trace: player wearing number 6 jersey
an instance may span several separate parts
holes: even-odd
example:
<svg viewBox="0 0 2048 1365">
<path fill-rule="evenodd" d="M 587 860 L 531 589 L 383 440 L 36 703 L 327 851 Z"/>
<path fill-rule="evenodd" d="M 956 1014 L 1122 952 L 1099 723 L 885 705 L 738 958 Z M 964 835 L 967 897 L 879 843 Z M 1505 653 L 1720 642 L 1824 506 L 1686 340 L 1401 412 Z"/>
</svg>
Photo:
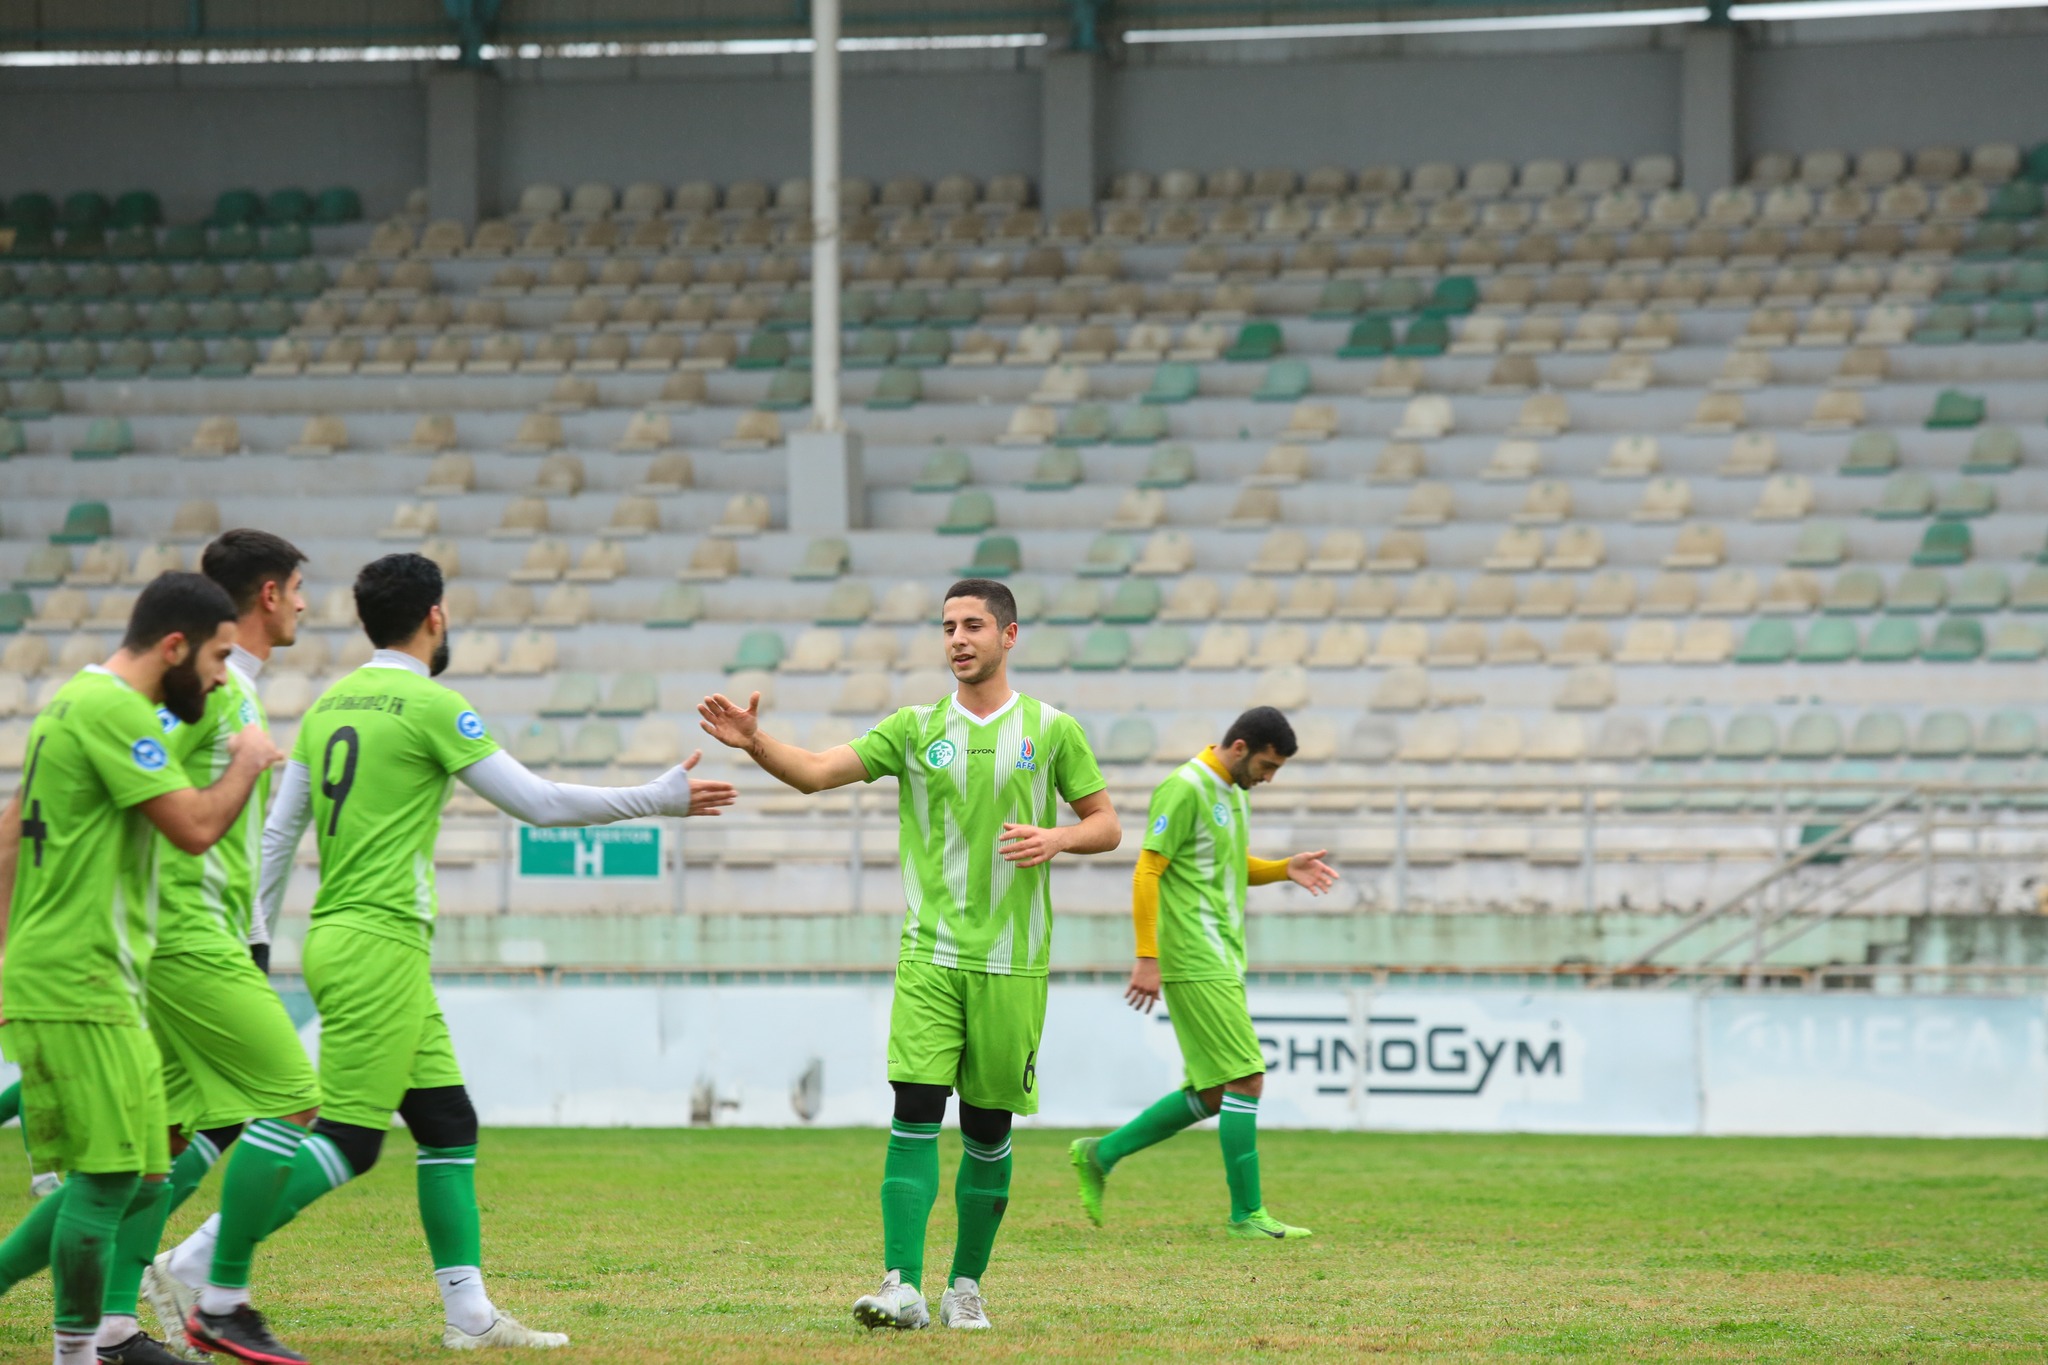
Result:
<svg viewBox="0 0 2048 1365">
<path fill-rule="evenodd" d="M 936 1141 L 950 1090 L 959 1090 L 964 1153 L 955 1188 L 959 1235 L 938 1318 L 949 1328 L 988 1328 L 979 1286 L 1008 1201 L 1011 1116 L 1037 1112 L 1036 1057 L 1044 1017 L 1052 919 L 1047 864 L 1058 854 L 1114 850 L 1122 836 L 1098 767 L 1079 723 L 1046 704 L 1010 691 L 1005 664 L 1018 632 L 1014 597 L 1001 582 L 971 578 L 952 585 L 943 604 L 942 631 L 957 690 L 951 697 L 897 711 L 851 744 L 816 754 L 775 740 L 759 730 L 757 693 L 743 709 L 722 695 L 706 698 L 700 709 L 705 731 L 729 746 L 745 749 L 764 770 L 799 791 L 812 792 L 888 776 L 898 779 L 906 913 L 890 1024 L 888 1075 L 897 1096 L 881 1191 L 885 1278 L 879 1292 L 858 1299 L 854 1316 L 868 1327 L 922 1328 L 930 1319 L 921 1288 L 925 1233 L 940 1179 Z M 1055 828 L 1061 798 L 1081 817 L 1079 825 Z"/>
<path fill-rule="evenodd" d="M 687 763 L 640 787 L 602 788 L 555 784 L 534 775 L 498 748 L 480 717 L 459 694 L 432 679 L 448 662 L 448 630 L 442 574 L 430 559 L 399 553 L 364 567 L 353 587 L 359 616 L 376 650 L 370 662 L 331 685 L 306 715 L 265 833 L 259 905 L 267 921 L 280 905 L 296 848 L 309 822 L 317 842 L 320 883 L 302 953 L 302 969 L 323 1025 L 318 1056 L 322 1113 L 296 1159 L 274 1222 L 280 1226 L 313 1200 L 373 1167 L 394 1111 L 403 1115 L 418 1146 L 417 1201 L 446 1313 L 443 1345 L 458 1349 L 565 1346 L 566 1336 L 529 1330 L 493 1305 L 484 1290 L 474 1175 L 479 1127 L 429 975 L 429 952 L 437 911 L 433 855 L 450 783 L 459 779 L 504 811 L 533 825 L 578 826 L 642 817 L 714 814 L 735 797 L 728 784 L 691 781 Z"/>
</svg>

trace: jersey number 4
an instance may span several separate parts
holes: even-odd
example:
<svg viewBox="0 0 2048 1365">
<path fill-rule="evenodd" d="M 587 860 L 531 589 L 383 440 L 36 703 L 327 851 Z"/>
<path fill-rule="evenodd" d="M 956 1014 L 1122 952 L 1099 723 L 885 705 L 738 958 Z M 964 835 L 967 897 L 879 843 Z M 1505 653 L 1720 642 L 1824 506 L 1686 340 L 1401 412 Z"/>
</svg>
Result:
<svg viewBox="0 0 2048 1365">
<path fill-rule="evenodd" d="M 330 839 L 335 836 L 344 806 L 355 782 L 360 752 L 360 737 L 353 726 L 341 726 L 331 735 L 323 753 L 321 776 L 321 795 L 331 803 L 327 834 Z"/>
<path fill-rule="evenodd" d="M 21 798 L 23 810 L 20 834 L 22 839 L 34 844 L 33 863 L 36 868 L 42 867 L 44 848 L 50 833 L 47 823 L 42 819 L 40 800 L 34 797 L 33 792 L 41 752 L 47 736 L 38 739 L 35 750 L 28 767 Z"/>
</svg>

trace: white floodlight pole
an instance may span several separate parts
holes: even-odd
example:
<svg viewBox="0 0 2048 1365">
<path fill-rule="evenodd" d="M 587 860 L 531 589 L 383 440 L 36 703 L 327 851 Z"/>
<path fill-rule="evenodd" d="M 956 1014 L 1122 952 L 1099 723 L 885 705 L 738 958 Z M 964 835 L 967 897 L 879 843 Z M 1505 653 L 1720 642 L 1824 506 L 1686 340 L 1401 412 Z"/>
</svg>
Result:
<svg viewBox="0 0 2048 1365">
<path fill-rule="evenodd" d="M 812 281 L 812 374 L 814 427 L 821 432 L 841 430 L 840 379 L 841 329 L 840 180 L 841 111 L 839 46 L 841 23 L 840 0 L 812 0 L 812 210 L 814 235 Z"/>
</svg>

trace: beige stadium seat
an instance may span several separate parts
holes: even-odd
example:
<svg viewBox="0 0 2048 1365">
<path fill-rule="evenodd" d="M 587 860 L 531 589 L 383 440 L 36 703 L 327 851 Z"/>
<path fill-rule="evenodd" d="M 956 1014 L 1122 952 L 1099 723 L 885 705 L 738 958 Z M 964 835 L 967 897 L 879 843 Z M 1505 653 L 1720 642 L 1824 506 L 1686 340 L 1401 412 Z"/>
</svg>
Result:
<svg viewBox="0 0 2048 1365">
<path fill-rule="evenodd" d="M 1403 734 L 1396 756 L 1400 762 L 1433 765 L 1449 763 L 1456 759 L 1462 746 L 1461 724 L 1456 717 L 1445 715 L 1427 715 L 1409 725 Z M 1410 853 L 1413 858 L 1415 850 L 1411 848 Z"/>
<path fill-rule="evenodd" d="M 1834 374 L 1828 381 L 1832 388 L 1859 388 L 1872 387 L 1884 383 L 1889 373 L 1889 355 L 1885 349 L 1877 347 L 1858 347 L 1845 351 Z"/>
<path fill-rule="evenodd" d="M 413 365 L 414 373 L 421 375 L 450 375 L 458 373 L 470 362 L 474 344 L 464 337 L 450 334 L 435 338 L 426 353 Z"/>
<path fill-rule="evenodd" d="M 1247 578 L 1239 581 L 1228 593 L 1218 614 L 1220 620 L 1247 622 L 1268 620 L 1274 616 L 1279 606 L 1278 588 L 1268 579 Z"/>
<path fill-rule="evenodd" d="M 549 528 L 549 505 L 540 497 L 528 496 L 516 499 L 507 506 L 501 516 L 499 525 L 488 532 L 491 539 L 528 540 L 546 534 Z"/>
<path fill-rule="evenodd" d="M 556 381 L 542 407 L 543 414 L 555 414 L 579 412 L 598 405 L 599 393 L 596 383 L 592 380 L 564 375 Z M 570 359 L 574 359 L 574 347 L 572 342 L 568 347 L 567 354 Z M 542 345 L 553 345 L 552 341 Z"/>
<path fill-rule="evenodd" d="M 636 412 L 630 420 L 625 431 L 614 447 L 617 451 L 628 453 L 648 452 L 665 449 L 673 443 L 672 430 L 668 413 L 650 409 Z"/>
<path fill-rule="evenodd" d="M 588 588 L 564 583 L 554 587 L 532 615 L 531 624 L 536 627 L 548 629 L 572 629 L 588 622 L 592 613 L 592 599 Z"/>
<path fill-rule="evenodd" d="M 513 637 L 492 672 L 502 676 L 541 676 L 555 671 L 558 661 L 558 646 L 554 635 L 528 629 Z"/>
<path fill-rule="evenodd" d="M 735 426 L 734 434 L 721 443 L 726 450 L 754 450 L 771 448 L 782 443 L 782 428 L 777 413 L 751 410 L 740 414 Z"/>
<path fill-rule="evenodd" d="M 1561 480 L 1549 479 L 1533 483 L 1526 492 L 1521 507 L 1512 518 L 1515 523 L 1526 525 L 1547 525 L 1560 523 L 1570 516 L 1574 504 L 1570 485 Z"/>
<path fill-rule="evenodd" d="M 1906 344 L 1917 319 L 1916 311 L 1907 303 L 1882 303 L 1868 310 L 1860 327 L 1853 340 L 1857 347 L 1882 347 Z"/>
<path fill-rule="evenodd" d="M 1673 662 L 1686 665 L 1724 665 L 1732 655 L 1735 644 L 1733 628 L 1726 620 L 1697 620 L 1686 624 L 1673 655 Z"/>
<path fill-rule="evenodd" d="M 1621 645 L 1615 655 L 1615 662 L 1623 664 L 1661 664 L 1670 662 L 1677 645 L 1677 628 L 1671 621 L 1651 619 L 1633 621 L 1627 629 Z"/>
<path fill-rule="evenodd" d="M 1043 445 L 1058 435 L 1059 415 L 1049 407 L 1037 404 L 1028 404 L 1013 410 L 1006 430 L 996 438 L 999 445 L 1027 446 Z"/>
<path fill-rule="evenodd" d="M 1363 566 L 1367 551 L 1367 542 L 1363 532 L 1350 529 L 1337 529 L 1327 533 L 1305 565 L 1307 572 L 1315 574 L 1349 574 L 1358 572 Z"/>
<path fill-rule="evenodd" d="M 440 569 L 446 579 L 457 578 L 460 573 L 460 548 L 457 542 L 446 536 L 437 535 L 428 538 L 420 544 L 418 552 L 421 556 L 434 562 Z"/>
<path fill-rule="evenodd" d="M 1755 607 L 1763 615 L 1803 615 L 1817 610 L 1822 603 L 1824 592 L 1818 577 L 1810 571 L 1793 569 L 1781 572 L 1772 582 Z"/>
<path fill-rule="evenodd" d="M 1612 351 L 1622 339 L 1622 321 L 1616 314 L 1602 312 L 1589 312 L 1581 314 L 1573 324 L 1562 348 L 1567 353 L 1601 353 Z"/>
<path fill-rule="evenodd" d="M 1522 439 L 1509 439 L 1496 446 L 1487 463 L 1480 472 L 1481 480 L 1491 482 L 1525 482 L 1535 478 L 1541 472 L 1542 448 L 1533 441 Z"/>
<path fill-rule="evenodd" d="M 1542 567 L 1550 572 L 1582 572 L 1597 569 L 1605 560 L 1604 536 L 1596 526 L 1574 525 L 1563 528 Z"/>
<path fill-rule="evenodd" d="M 203 419 L 184 452 L 187 456 L 196 458 L 217 457 L 240 454 L 245 449 L 237 420 L 231 416 L 213 416 Z"/>
<path fill-rule="evenodd" d="M 1289 587 L 1276 615 L 1280 620 L 1320 620 L 1328 618 L 1336 609 L 1338 598 L 1337 584 L 1330 578 L 1303 577 L 1294 581 Z"/>
<path fill-rule="evenodd" d="M 574 565 L 563 575 L 568 581 L 583 583 L 609 583 L 625 576 L 629 569 L 624 547 L 614 540 L 600 539 L 589 543 L 578 556 Z"/>
<path fill-rule="evenodd" d="M 558 539 L 542 538 L 529 546 L 519 566 L 509 576 L 513 582 L 524 583 L 552 582 L 558 580 L 571 565 L 571 553 L 566 543 Z"/>
<path fill-rule="evenodd" d="M 1744 425 L 1746 414 L 1743 400 L 1738 394 L 1709 392 L 1701 397 L 1692 419 L 1685 428 L 1690 434 L 1730 434 Z"/>
<path fill-rule="evenodd" d="M 1542 532 L 1534 527 L 1510 526 L 1502 532 L 1491 550 L 1482 560 L 1482 567 L 1491 572 L 1514 573 L 1534 570 L 1543 557 L 1544 547 Z"/>
<path fill-rule="evenodd" d="M 1514 338 L 1506 349 L 1512 354 L 1546 354 L 1556 351 L 1562 346 L 1565 336 L 1565 322 L 1556 316 L 1533 316 L 1524 319 L 1518 327 Z"/>
<path fill-rule="evenodd" d="M 763 494 L 747 492 L 734 495 L 728 502 L 717 525 L 712 528 L 711 534 L 716 536 L 737 537 L 753 536 L 767 530 L 771 523 L 771 509 L 767 499 Z M 637 501 L 651 503 L 651 499 L 641 499 Z M 645 515 L 643 508 L 635 515 Z M 622 509 L 626 500 L 622 500 Z"/>
<path fill-rule="evenodd" d="M 1438 633 L 1424 658 L 1430 667 L 1477 667 L 1483 662 L 1487 647 L 1486 629 L 1478 624 L 1461 623 L 1446 626 Z"/>
<path fill-rule="evenodd" d="M 1197 576 L 1184 578 L 1173 584 L 1160 611 L 1159 621 L 1171 623 L 1181 623 L 1211 620 L 1223 604 L 1221 590 L 1213 579 Z"/>
<path fill-rule="evenodd" d="M 1507 395 L 1527 393 L 1543 382 L 1534 358 L 1526 354 L 1509 354 L 1498 357 L 1492 367 L 1481 391 L 1490 395 Z"/>
<path fill-rule="evenodd" d="M 1717 568 L 1726 557 L 1726 538 L 1724 530 L 1717 525 L 1697 523 L 1681 529 L 1672 551 L 1662 560 L 1666 568 Z"/>
<path fill-rule="evenodd" d="M 626 495 L 615 504 L 610 519 L 598 534 L 607 539 L 637 539 L 658 533 L 660 529 L 660 505 L 654 498 L 641 495 Z M 766 500 L 754 495 L 758 502 L 759 523 L 750 530 L 738 533 L 749 534 L 767 526 Z M 732 525 L 734 507 L 729 503 L 725 520 L 721 521 L 721 527 Z"/>
<path fill-rule="evenodd" d="M 1756 478 L 1768 476 L 1777 466 L 1777 449 L 1774 435 L 1768 432 L 1745 432 L 1737 435 L 1731 445 L 1729 455 L 1717 472 L 1721 478 Z"/>
<path fill-rule="evenodd" d="M 1168 356 L 1170 360 L 1197 363 L 1205 363 L 1217 361 L 1230 340 L 1229 331 L 1219 322 L 1193 322 L 1183 328 Z"/>
<path fill-rule="evenodd" d="M 1367 659 L 1369 639 L 1366 628 L 1354 622 L 1338 622 L 1325 627 L 1317 637 L 1313 648 L 1307 657 L 1306 666 L 1311 669 L 1357 669 L 1363 667 Z"/>
<path fill-rule="evenodd" d="M 1310 456 L 1306 448 L 1298 444 L 1282 443 L 1270 447 L 1262 458 L 1260 465 L 1245 481 L 1249 485 L 1279 487 L 1295 485 L 1311 475 Z"/>
<path fill-rule="evenodd" d="M 1856 328 L 1855 313 L 1852 308 L 1841 306 L 1823 306 L 1810 312 L 1800 326 L 1794 338 L 1795 345 L 1802 347 L 1838 347 L 1847 345 Z"/>
<path fill-rule="evenodd" d="M 210 540 L 221 532 L 221 516 L 217 505 L 212 499 L 194 499 L 180 503 L 174 514 L 169 531 L 169 539 L 190 543 Z"/>
<path fill-rule="evenodd" d="M 1244 626 L 1231 624 L 1212 624 L 1204 630 L 1186 666 L 1191 669 L 1210 671 L 1234 670 L 1243 667 L 1250 650 L 1250 634 Z"/>
<path fill-rule="evenodd" d="M 1297 529 L 1282 527 L 1270 532 L 1248 566 L 1248 572 L 1273 575 L 1293 575 L 1301 572 L 1307 560 L 1310 546 L 1307 535 Z"/>
<path fill-rule="evenodd" d="M 1789 345 L 1798 328 L 1798 314 L 1793 308 L 1763 307 L 1752 312 L 1735 344 L 1743 348 L 1777 348 Z"/>
<path fill-rule="evenodd" d="M 566 443 L 561 419 L 557 414 L 549 412 L 535 412 L 523 417 L 513 438 L 505 448 L 512 453 L 539 453 L 559 449 Z"/>
<path fill-rule="evenodd" d="M 103 541 L 86 548 L 78 564 L 65 575 L 65 583 L 70 586 L 100 587 L 110 585 L 120 577 L 126 562 L 120 546 L 112 541 Z"/>
<path fill-rule="evenodd" d="M 1667 571 L 1657 575 L 1642 596 L 1638 610 L 1644 616 L 1682 616 L 1690 614 L 1697 604 L 1697 582 L 1693 575 Z"/>
<path fill-rule="evenodd" d="M 1455 340 L 1447 353 L 1456 356 L 1496 356 L 1506 343 L 1508 326 L 1506 319 L 1498 314 L 1479 314 L 1466 317 L 1460 321 Z"/>
<path fill-rule="evenodd" d="M 345 423 L 340 417 L 328 414 L 309 417 L 298 441 L 287 448 L 287 454 L 298 456 L 329 456 L 348 448 L 348 435 Z"/>
<path fill-rule="evenodd" d="M 1533 437 L 1553 437 L 1569 429 L 1570 419 L 1568 404 L 1562 394 L 1547 392 L 1531 395 L 1524 403 L 1515 423 L 1510 429 L 1510 435 Z"/>
<path fill-rule="evenodd" d="M 1681 521 L 1691 513 L 1693 501 L 1692 487 L 1687 480 L 1664 475 L 1649 481 L 1645 486 L 1640 500 L 1630 517 L 1631 521 L 1656 523 Z"/>
<path fill-rule="evenodd" d="M 1270 625 L 1263 631 L 1257 645 L 1247 660 L 1246 667 L 1268 669 L 1301 666 L 1308 657 L 1311 642 L 1307 629 L 1299 624 L 1286 623 Z"/>
<path fill-rule="evenodd" d="M 1367 561 L 1367 567 L 1374 572 L 1408 573 L 1416 571 L 1427 562 L 1426 542 L 1418 530 L 1390 530 L 1383 534 L 1373 549 Z"/>
<path fill-rule="evenodd" d="M 1295 405 L 1281 434 L 1283 440 L 1289 442 L 1320 442 L 1333 438 L 1338 432 L 1338 414 L 1334 405 L 1326 403 L 1304 402 Z"/>
<path fill-rule="evenodd" d="M 1794 474 L 1778 474 L 1770 477 L 1763 486 L 1757 504 L 1751 514 L 1752 519 L 1760 521 L 1800 521 L 1811 515 L 1815 502 L 1814 489 L 1810 477 Z"/>
<path fill-rule="evenodd" d="M 1823 391 L 1816 399 L 1812 412 L 1805 426 L 1808 431 L 1824 432 L 1849 430 L 1862 426 L 1865 420 L 1865 408 L 1863 394 L 1857 389 L 1829 389 Z"/>
<path fill-rule="evenodd" d="M 474 677 L 496 672 L 502 658 L 503 646 L 498 636 L 480 632 L 462 632 L 455 635 L 451 644 L 450 661 L 446 673 L 452 677 Z"/>
<path fill-rule="evenodd" d="M 1165 516 L 1166 506 L 1163 491 L 1158 489 L 1135 488 L 1124 491 L 1110 517 L 1104 524 L 1104 529 L 1112 531 L 1148 531 L 1158 526 Z"/>
<path fill-rule="evenodd" d="M 795 674 L 819 674 L 837 671 L 842 659 L 843 643 L 839 630 L 813 629 L 800 633 L 780 664 L 780 671 Z"/>
<path fill-rule="evenodd" d="M 1577 621 L 1566 626 L 1560 635 L 1558 645 L 1549 653 L 1549 662 L 1554 665 L 1569 667 L 1602 662 L 1610 658 L 1614 650 L 1610 632 L 1606 626 L 1593 621 Z"/>
<path fill-rule="evenodd" d="M 1116 363 L 1157 363 L 1164 360 L 1172 342 L 1172 330 L 1161 324 L 1148 322 L 1135 324 L 1127 334 L 1123 343 L 1112 355 Z"/>
<path fill-rule="evenodd" d="M 936 617 L 936 610 L 926 586 L 916 582 L 903 582 L 891 586 L 881 597 L 869 619 L 874 625 L 923 625 L 932 623 Z"/>
<path fill-rule="evenodd" d="M 509 628 L 524 626 L 533 617 L 535 606 L 532 590 L 520 584 L 514 583 L 499 586 L 493 592 L 488 602 L 470 619 L 483 626 Z"/>
<path fill-rule="evenodd" d="M 437 533 L 439 529 L 438 505 L 431 502 L 406 502 L 398 505 L 394 512 L 391 522 L 378 532 L 379 540 L 422 540 Z"/>
<path fill-rule="evenodd" d="M 1419 664 L 1427 653 L 1428 643 L 1428 628 L 1422 624 L 1397 622 L 1386 626 L 1381 630 L 1369 656 L 1369 661 L 1373 667 L 1394 668 Z"/>
<path fill-rule="evenodd" d="M 1367 574 L 1354 579 L 1344 590 L 1336 608 L 1336 614 L 1341 618 L 1352 620 L 1381 620 L 1390 617 L 1398 604 L 1398 588 L 1390 579 L 1373 574 Z"/>
<path fill-rule="evenodd" d="M 1405 527 L 1439 527 L 1455 517 L 1455 496 L 1452 486 L 1447 483 L 1426 482 L 1417 484 L 1410 490 L 1397 519 L 1398 524 Z"/>
<path fill-rule="evenodd" d="M 1710 382 L 1709 388 L 1717 392 L 1731 392 L 1749 390 L 1767 385 L 1771 382 L 1773 371 L 1772 361 L 1768 352 L 1735 350 L 1728 353 L 1715 377 Z"/>
<path fill-rule="evenodd" d="M 1422 573 L 1411 579 L 1395 611 L 1398 617 L 1411 620 L 1440 620 L 1449 616 L 1455 607 L 1457 596 L 1456 584 L 1448 575 L 1437 573 Z"/>
<path fill-rule="evenodd" d="M 1415 482 L 1425 472 L 1426 447 L 1411 441 L 1391 441 L 1383 445 L 1368 476 L 1368 482 L 1380 484 L 1401 484 Z"/>
<path fill-rule="evenodd" d="M 47 594 L 40 605 L 24 624 L 26 630 L 45 633 L 60 633 L 75 630 L 90 612 L 90 599 L 82 590 L 67 587 L 54 590 Z"/>
<path fill-rule="evenodd" d="M 1149 536 L 1131 569 L 1133 575 L 1159 577 L 1176 576 L 1187 572 L 1194 564 L 1194 542 L 1187 533 L 1174 530 L 1158 530 Z"/>
<path fill-rule="evenodd" d="M 1567 578 L 1539 577 L 1528 581 L 1522 589 L 1515 614 L 1522 619 L 1557 619 L 1571 614 L 1576 607 L 1577 591 L 1573 581 Z"/>
<path fill-rule="evenodd" d="M 1084 365 L 1068 362 L 1051 365 L 1044 373 L 1037 388 L 1030 396 L 1030 403 L 1054 406 L 1072 405 L 1089 397 L 1091 384 L 1089 371 Z"/>
<path fill-rule="evenodd" d="M 1377 399 L 1412 398 L 1423 383 L 1424 375 L 1421 362 L 1415 358 L 1390 356 L 1382 360 L 1365 387 L 1365 396 Z"/>
<path fill-rule="evenodd" d="M 1395 438 L 1413 440 L 1438 439 L 1448 434 L 1455 426 L 1455 415 L 1450 398 L 1441 394 L 1422 394 L 1410 400 L 1394 433 Z"/>
<path fill-rule="evenodd" d="M 1760 595 L 1759 579 L 1753 570 L 1738 568 L 1724 568 L 1709 576 L 1696 608 L 1700 614 L 1712 616 L 1745 616 L 1756 608 Z"/>
<path fill-rule="evenodd" d="M 183 552 L 173 544 L 161 542 L 140 547 L 132 564 L 124 575 L 122 581 L 130 586 L 144 587 L 165 572 L 183 572 L 188 568 Z"/>
<path fill-rule="evenodd" d="M 311 351 L 306 342 L 292 337 L 279 337 L 271 342 L 261 362 L 252 368 L 251 373 L 259 377 L 274 377 L 299 375 L 311 360 Z"/>
<path fill-rule="evenodd" d="M 536 470 L 530 489 L 533 494 L 543 497 L 572 497 L 580 493 L 585 486 L 585 469 L 580 456 L 564 451 L 557 451 L 543 458 Z"/>
<path fill-rule="evenodd" d="M 738 546 L 732 540 L 706 536 L 693 545 L 688 561 L 678 574 L 679 579 L 688 582 L 718 581 L 731 577 L 740 570 Z"/>
<path fill-rule="evenodd" d="M 1281 519 L 1282 509 L 1278 492 L 1271 488 L 1251 486 L 1240 490 L 1230 511 L 1219 525 L 1224 529 L 1262 529 Z"/>
</svg>

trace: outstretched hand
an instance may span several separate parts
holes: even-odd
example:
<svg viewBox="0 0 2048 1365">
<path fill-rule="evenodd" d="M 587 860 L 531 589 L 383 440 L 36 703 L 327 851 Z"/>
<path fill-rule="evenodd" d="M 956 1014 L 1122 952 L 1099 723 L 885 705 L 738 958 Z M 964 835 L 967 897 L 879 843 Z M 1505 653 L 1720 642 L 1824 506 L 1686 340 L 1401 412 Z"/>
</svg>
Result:
<svg viewBox="0 0 2048 1365">
<path fill-rule="evenodd" d="M 660 782 L 671 794 L 662 813 L 676 817 L 716 816 L 722 813 L 721 808 L 735 804 L 738 794 L 735 787 L 726 782 L 694 779 L 688 776 L 702 758 L 702 751 L 695 751 L 681 764 L 664 775 Z"/>
<path fill-rule="evenodd" d="M 705 698 L 698 707 L 701 729 L 727 747 L 748 749 L 759 730 L 759 716 L 760 692 L 751 693 L 748 703 L 744 708 L 722 694 L 713 694 Z"/>
<path fill-rule="evenodd" d="M 1313 895 L 1321 895 L 1330 889 L 1339 879 L 1339 873 L 1325 861 L 1327 850 L 1293 854 L 1287 861 L 1287 874 L 1290 880 L 1306 889 Z"/>
</svg>

